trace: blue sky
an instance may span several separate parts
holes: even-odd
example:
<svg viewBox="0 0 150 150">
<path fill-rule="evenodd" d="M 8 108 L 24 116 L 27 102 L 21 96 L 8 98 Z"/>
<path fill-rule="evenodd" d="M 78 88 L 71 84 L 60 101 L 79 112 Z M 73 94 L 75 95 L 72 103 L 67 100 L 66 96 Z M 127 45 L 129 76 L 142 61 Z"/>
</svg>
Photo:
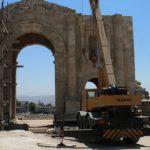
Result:
<svg viewBox="0 0 150 150">
<path fill-rule="evenodd" d="M 21 51 L 18 56 L 17 60 L 19 63 L 20 64 L 24 66 L 23 68 L 18 68 L 17 73 L 17 95 L 28 95 L 32 96 L 43 95 L 54 95 L 55 91 L 55 74 L 54 70 L 55 70 L 53 61 L 54 63 L 54 58 L 51 51 L 45 47 L 40 45 L 35 45 L 31 46 L 28 46 L 21 50 Z"/>
<path fill-rule="evenodd" d="M 122 14 L 123 15 L 132 16 L 133 18 L 134 39 L 135 53 L 136 79 L 142 82 L 143 87 L 150 91 L 150 50 L 149 46 L 150 42 L 150 0 L 102 0 L 100 1 L 102 13 L 104 15 Z M 23 87 L 27 89 L 32 87 L 32 89 L 37 89 L 32 93 L 43 95 L 41 94 L 46 94 L 48 95 L 52 93 L 48 91 L 54 91 L 50 89 L 50 87 L 54 87 L 54 82 L 52 83 L 50 78 L 54 79 L 54 69 L 53 72 L 54 66 L 52 62 L 53 62 L 53 57 L 52 57 L 50 52 L 46 49 L 38 47 L 28 47 L 22 51 L 18 57 L 18 61 L 25 66 L 25 67 L 19 70 L 18 71 L 17 75 L 18 89 L 18 95 L 27 94 L 31 95 L 30 91 L 23 92 L 23 90 L 21 90 Z M 59 4 L 76 10 L 77 12 L 85 14 L 90 14 L 91 12 L 89 4 L 89 0 L 49 0 L 49 2 L 51 2 Z M 33 58 L 32 59 L 28 59 L 30 54 L 31 56 L 33 52 L 36 56 L 34 59 L 36 59 L 37 63 L 35 64 L 40 65 L 41 61 L 39 63 L 39 59 L 40 59 L 44 60 L 42 62 L 49 61 L 45 64 L 50 63 L 50 67 L 47 73 L 46 72 L 47 67 L 43 67 L 43 71 L 38 72 L 33 69 L 38 67 L 30 66 L 33 62 Z M 29 74 L 29 76 L 27 76 L 28 73 L 37 74 L 35 75 L 41 74 L 37 80 L 41 81 L 40 82 L 38 86 L 34 80 L 36 79 L 31 78 Z M 10 3 L 12 3 L 16 1 L 14 0 L 4 0 Z M 25 68 L 29 66 L 32 67 L 27 71 Z M 40 84 L 43 85 L 42 89 L 38 88 Z M 32 85 L 30 81 L 28 84 L 27 80 L 32 81 Z M 50 82 L 51 86 L 48 86 Z M 43 74 L 40 73 L 42 72 Z M 42 78 L 43 80 L 40 79 Z"/>
</svg>

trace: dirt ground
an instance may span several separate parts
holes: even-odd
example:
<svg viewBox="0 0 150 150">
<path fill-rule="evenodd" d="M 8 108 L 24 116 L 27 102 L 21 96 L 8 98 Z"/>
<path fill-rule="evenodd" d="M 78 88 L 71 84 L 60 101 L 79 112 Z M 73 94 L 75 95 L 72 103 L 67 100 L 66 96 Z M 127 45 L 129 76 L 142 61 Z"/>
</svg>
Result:
<svg viewBox="0 0 150 150">
<path fill-rule="evenodd" d="M 20 124 L 27 124 L 31 127 L 37 127 L 48 126 L 53 124 L 53 120 L 52 119 L 48 119 L 42 120 L 44 119 L 40 120 L 41 119 L 37 120 L 26 120 L 22 119 L 24 120 L 17 120 L 17 123 Z"/>
<path fill-rule="evenodd" d="M 0 150 L 51 150 L 60 149 L 57 147 L 61 140 L 60 138 L 52 138 L 50 134 L 42 133 L 34 133 L 30 131 L 18 130 L 14 130 L 10 131 L 1 131 L 0 134 Z M 76 139 L 72 137 L 65 137 L 64 140 L 64 144 L 67 145 L 67 148 L 61 148 L 61 150 L 65 149 L 69 149 L 69 150 L 73 149 L 77 149 L 86 150 L 84 149 L 91 150 L 117 150 L 122 150 L 126 149 L 135 150 L 139 149 L 144 150 L 150 150 L 150 136 L 148 136 L 140 139 L 140 141 L 135 145 L 126 145 L 122 143 L 103 143 L 93 144 L 86 142 L 88 141 Z M 53 120 L 52 119 L 46 120 L 48 119 L 36 120 L 38 119 L 34 120 L 20 119 L 16 121 L 21 124 L 22 123 L 26 123 L 28 124 L 30 128 L 34 129 L 39 128 L 47 126 L 52 124 Z"/>
<path fill-rule="evenodd" d="M 17 130 L 13 130 L 15 131 L 4 131 L 0 132 L 0 150 L 47 150 L 50 149 L 48 150 L 60 149 L 55 147 L 59 144 L 61 140 L 58 138 L 51 138 L 50 135 L 46 134 L 36 134 L 29 131 Z M 150 148 L 150 137 L 146 137 L 142 138 L 141 139 L 136 145 L 126 145 L 121 143 L 117 143 L 109 144 L 111 143 L 95 144 L 91 144 L 84 141 L 78 141 L 77 139 L 68 137 L 65 137 L 64 143 L 71 148 L 60 148 L 62 149 L 84 149 L 92 149 L 99 150 L 97 149 L 116 150 L 121 150 L 126 149 L 135 150 L 140 149 L 145 150 L 149 150 Z M 70 147 L 74 145 L 77 147 L 73 148 Z"/>
<path fill-rule="evenodd" d="M 16 118 L 19 118 L 25 120 L 47 120 L 55 118 L 54 117 L 54 115 L 52 114 L 37 114 L 23 113 L 18 113 L 20 114 L 16 114 Z"/>
</svg>

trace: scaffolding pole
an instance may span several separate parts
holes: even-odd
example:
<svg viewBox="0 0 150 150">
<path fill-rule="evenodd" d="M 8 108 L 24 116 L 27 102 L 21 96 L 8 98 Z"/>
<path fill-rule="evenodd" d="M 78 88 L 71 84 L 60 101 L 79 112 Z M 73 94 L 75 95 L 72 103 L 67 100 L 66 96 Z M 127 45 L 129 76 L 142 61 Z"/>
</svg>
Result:
<svg viewBox="0 0 150 150">
<path fill-rule="evenodd" d="M 4 80 L 4 69 L 7 69 L 7 64 L 4 63 L 4 54 L 8 52 L 7 42 L 9 34 L 7 27 L 5 23 L 5 20 L 6 22 L 8 18 L 7 16 L 7 19 L 5 19 L 4 14 L 4 0 L 2 0 L 1 4 L 0 17 L 1 17 L 0 20 L 0 34 L 2 35 L 1 38 L 3 39 L 0 39 L 2 42 L 0 44 L 0 94 L 1 92 L 0 101 L 0 129 L 3 130 L 5 121 L 4 112 L 4 107 L 5 103 L 4 98 L 4 87 L 6 84 Z"/>
</svg>

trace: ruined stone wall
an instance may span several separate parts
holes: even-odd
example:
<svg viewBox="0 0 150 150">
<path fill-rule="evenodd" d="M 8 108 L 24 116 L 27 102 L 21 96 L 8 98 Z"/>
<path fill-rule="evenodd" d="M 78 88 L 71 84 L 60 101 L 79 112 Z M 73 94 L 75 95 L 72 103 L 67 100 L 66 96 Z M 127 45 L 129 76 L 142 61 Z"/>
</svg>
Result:
<svg viewBox="0 0 150 150">
<path fill-rule="evenodd" d="M 89 60 L 90 54 L 90 37 L 95 37 L 95 24 L 91 16 L 83 16 L 68 8 L 67 8 L 41 0 L 36 1 L 32 0 L 23 0 L 23 1 L 12 4 L 8 6 L 9 14 L 8 28 L 11 34 L 9 38 L 8 44 L 9 48 L 9 53 L 4 57 L 7 61 L 8 65 L 7 78 L 13 82 L 11 83 L 16 83 L 16 69 L 12 69 L 11 65 L 16 65 L 16 60 L 17 56 L 22 48 L 28 45 L 35 44 L 39 44 L 43 45 L 47 47 L 51 50 L 54 55 L 55 59 L 55 66 L 56 100 L 56 109 L 58 116 L 58 118 L 62 118 L 63 112 L 65 110 L 67 118 L 74 118 L 75 114 L 80 108 L 81 92 L 84 88 L 87 81 L 97 78 L 97 71 L 94 67 L 90 59 Z M 135 74 L 134 69 L 134 54 L 133 39 L 132 22 L 132 18 L 119 15 L 115 15 L 113 16 L 104 16 L 104 22 L 107 36 L 111 49 L 111 55 L 113 62 L 114 69 L 118 84 L 127 86 L 130 90 L 134 87 Z M 5 92 L 6 96 L 11 90 L 12 96 L 9 98 L 11 105 L 10 105 L 12 112 L 9 114 L 12 119 L 15 117 L 15 107 L 16 87 L 12 85 L 10 89 L 9 87 Z"/>
<path fill-rule="evenodd" d="M 113 62 L 114 70 L 116 76 L 117 82 L 117 84 L 121 85 L 126 86 L 132 91 L 131 89 L 132 87 L 134 91 L 135 70 L 134 67 L 134 52 L 133 39 L 132 18 L 127 16 L 117 15 L 113 15 L 115 16 L 104 16 L 104 23 L 108 41 L 109 45 L 110 43 L 111 57 Z M 84 34 L 83 32 L 84 44 L 83 48 L 85 48 L 86 52 L 86 53 L 82 61 L 83 61 L 79 67 L 81 68 L 82 66 L 82 75 L 84 75 L 83 80 L 85 79 L 85 82 L 91 78 L 95 78 L 96 76 L 96 69 L 94 69 L 92 64 L 90 60 L 89 59 L 89 37 L 93 35 L 93 31 L 90 30 L 94 30 L 92 25 L 91 24 L 91 17 L 89 17 L 91 16 L 85 17 Z"/>
</svg>

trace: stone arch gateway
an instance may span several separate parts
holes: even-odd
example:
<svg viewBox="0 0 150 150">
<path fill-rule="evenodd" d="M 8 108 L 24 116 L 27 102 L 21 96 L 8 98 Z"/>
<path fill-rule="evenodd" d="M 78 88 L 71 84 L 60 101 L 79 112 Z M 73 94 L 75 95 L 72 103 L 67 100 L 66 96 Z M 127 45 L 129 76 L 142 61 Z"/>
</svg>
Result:
<svg viewBox="0 0 150 150">
<path fill-rule="evenodd" d="M 74 119 L 76 113 L 80 108 L 81 95 L 84 85 L 89 78 L 97 78 L 97 69 L 93 67 L 93 65 L 89 57 L 91 45 L 89 40 L 95 31 L 95 24 L 92 20 L 92 16 L 88 15 L 85 16 L 75 12 L 74 10 L 42 0 L 22 0 L 22 1 L 11 4 L 3 10 L 4 20 L 10 34 L 5 44 L 9 47 L 7 52 L 2 51 L 4 38 L 2 30 L 0 33 L 0 57 L 3 57 L 3 63 L 0 64 L 0 82 L 1 80 L 0 89 L 0 99 L 2 103 L 0 103 L 0 114 L 3 114 L 4 120 L 9 119 L 15 119 L 16 84 L 16 58 L 20 50 L 27 45 L 36 44 L 40 44 L 45 46 L 52 50 L 55 58 L 55 70 L 56 104 L 56 111 L 58 120 L 63 118 L 63 112 L 65 112 L 65 118 L 70 119 Z M 132 19 L 131 17 L 119 15 L 104 16 L 104 23 L 108 40 L 111 48 L 111 55 L 118 84 L 127 86 L 131 92 L 134 88 L 135 73 L 134 64 L 134 51 L 133 42 Z M 8 19 L 5 19 L 6 14 L 8 14 Z M 0 29 L 2 29 L 2 24 L 0 24 Z M 2 67 L 5 64 L 7 68 Z M 0 118 L 1 122 L 3 119 Z"/>
</svg>

